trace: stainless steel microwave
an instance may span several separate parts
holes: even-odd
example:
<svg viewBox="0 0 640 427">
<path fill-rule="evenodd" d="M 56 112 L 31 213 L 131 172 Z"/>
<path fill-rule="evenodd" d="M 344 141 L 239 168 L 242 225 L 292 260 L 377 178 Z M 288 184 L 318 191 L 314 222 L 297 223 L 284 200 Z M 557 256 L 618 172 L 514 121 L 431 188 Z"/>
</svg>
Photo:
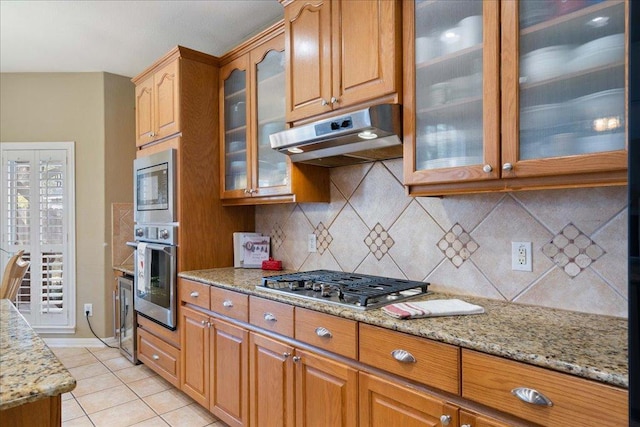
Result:
<svg viewBox="0 0 640 427">
<path fill-rule="evenodd" d="M 139 224 L 164 224 L 177 222 L 175 201 L 176 183 L 175 174 L 176 158 L 175 149 L 170 149 L 147 156 L 134 159 L 134 214 L 135 222 Z"/>
</svg>

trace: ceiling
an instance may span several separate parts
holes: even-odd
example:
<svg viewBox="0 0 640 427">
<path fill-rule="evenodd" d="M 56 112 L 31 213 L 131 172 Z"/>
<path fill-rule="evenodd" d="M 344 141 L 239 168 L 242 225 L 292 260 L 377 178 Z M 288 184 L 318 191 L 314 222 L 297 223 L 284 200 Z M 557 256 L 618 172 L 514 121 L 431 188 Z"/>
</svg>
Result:
<svg viewBox="0 0 640 427">
<path fill-rule="evenodd" d="M 69 1 L 32 1 L 0 0 L 0 72 L 91 72 L 102 71 L 130 77 L 137 75 L 176 45 L 180 45 L 217 56 L 221 56 L 243 41 L 283 17 L 283 8 L 277 0 L 198 0 L 96 1 L 87 0 Z"/>
</svg>

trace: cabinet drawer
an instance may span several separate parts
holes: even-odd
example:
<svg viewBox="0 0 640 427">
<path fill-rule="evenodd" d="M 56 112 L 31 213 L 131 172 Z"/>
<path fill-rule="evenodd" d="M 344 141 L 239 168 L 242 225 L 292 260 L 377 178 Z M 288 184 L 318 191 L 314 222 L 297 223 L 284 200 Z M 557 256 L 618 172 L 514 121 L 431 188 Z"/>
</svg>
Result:
<svg viewBox="0 0 640 427">
<path fill-rule="evenodd" d="M 173 385 L 179 388 L 180 374 L 180 369 L 179 365 L 180 355 L 180 351 L 144 330 L 139 330 L 137 337 L 138 359 Z"/>
<path fill-rule="evenodd" d="M 387 371 L 455 394 L 459 393 L 459 369 L 460 353 L 458 347 L 365 324 L 359 324 L 359 361 Z"/>
<path fill-rule="evenodd" d="M 143 330 L 153 335 L 170 344 L 174 347 L 180 349 L 180 326 L 175 330 L 171 330 L 152 321 L 143 316 L 138 314 L 136 317 L 136 319 L 138 326 L 138 331 Z"/>
<path fill-rule="evenodd" d="M 295 308 L 295 337 L 296 339 L 318 347 L 353 359 L 357 359 L 357 322 L 310 310 L 301 308 Z"/>
<path fill-rule="evenodd" d="M 205 309 L 209 310 L 210 306 L 210 286 L 205 284 L 182 279 L 179 279 L 179 299 L 184 302 L 198 306 Z"/>
<path fill-rule="evenodd" d="M 544 425 L 617 426 L 628 425 L 628 394 L 626 390 L 561 373 L 465 349 L 462 353 L 462 393 L 464 397 L 512 414 L 530 421 Z M 542 394 L 552 402 L 552 406 L 525 403 L 513 394 L 512 390 L 520 387 L 527 388 Z"/>
<path fill-rule="evenodd" d="M 210 292 L 210 302 L 211 310 L 224 315 L 247 323 L 249 319 L 249 296 L 237 292 L 219 288 L 211 287 Z"/>
<path fill-rule="evenodd" d="M 277 333 L 291 337 L 294 337 L 294 307 L 290 305 L 257 297 L 250 296 L 250 323 L 255 326 Z"/>
</svg>

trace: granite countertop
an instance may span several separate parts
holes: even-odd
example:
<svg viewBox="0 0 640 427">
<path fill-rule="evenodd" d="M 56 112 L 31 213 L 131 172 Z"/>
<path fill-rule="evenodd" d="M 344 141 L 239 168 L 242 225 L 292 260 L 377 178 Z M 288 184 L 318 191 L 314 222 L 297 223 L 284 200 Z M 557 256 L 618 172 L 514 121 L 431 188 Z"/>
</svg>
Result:
<svg viewBox="0 0 640 427">
<path fill-rule="evenodd" d="M 55 396 L 73 390 L 76 385 L 76 381 L 62 364 L 30 326 L 9 300 L 3 298 L 0 302 L 0 411 L 42 399 Z"/>
<path fill-rule="evenodd" d="M 127 264 L 123 265 L 117 265 L 113 266 L 113 269 L 119 271 L 128 275 L 133 276 L 135 275 L 135 268 L 133 264 Z"/>
<path fill-rule="evenodd" d="M 265 271 L 258 269 L 221 268 L 217 269 L 182 272 L 178 276 L 215 286 L 292 304 L 298 306 L 451 344 L 535 365 L 628 389 L 628 319 L 530 306 L 474 297 L 436 293 L 416 297 L 417 300 L 456 298 L 484 307 L 486 313 L 476 315 L 439 317 L 408 320 L 396 319 L 387 315 L 379 308 L 365 311 L 332 305 L 326 303 L 281 295 L 256 288 L 263 276 L 291 273 L 288 271 Z"/>
</svg>

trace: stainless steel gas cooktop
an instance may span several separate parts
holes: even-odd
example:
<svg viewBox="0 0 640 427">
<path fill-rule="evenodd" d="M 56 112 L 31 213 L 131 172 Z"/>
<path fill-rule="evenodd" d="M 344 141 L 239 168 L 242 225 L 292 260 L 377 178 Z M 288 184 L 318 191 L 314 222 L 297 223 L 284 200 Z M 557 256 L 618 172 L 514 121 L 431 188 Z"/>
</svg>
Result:
<svg viewBox="0 0 640 427">
<path fill-rule="evenodd" d="M 376 308 L 393 303 L 421 294 L 426 294 L 429 283 L 376 276 L 325 270 L 317 270 L 274 276 L 264 277 L 259 286 L 262 290 L 349 307 L 356 309 L 363 310 Z"/>
</svg>

